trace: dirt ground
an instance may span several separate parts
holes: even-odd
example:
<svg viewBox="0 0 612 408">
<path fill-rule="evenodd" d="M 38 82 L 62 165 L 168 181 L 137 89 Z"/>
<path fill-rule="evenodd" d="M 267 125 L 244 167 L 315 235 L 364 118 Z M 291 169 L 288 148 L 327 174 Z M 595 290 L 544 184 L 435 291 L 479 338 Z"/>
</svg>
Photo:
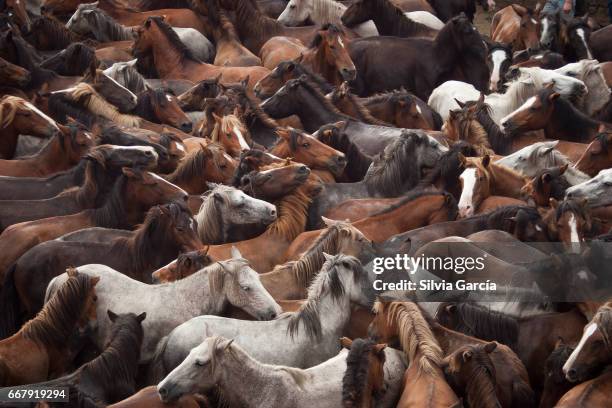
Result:
<svg viewBox="0 0 612 408">
<path fill-rule="evenodd" d="M 514 3 L 528 6 L 529 7 L 534 8 L 538 0 L 511 1 L 509 0 L 496 0 L 496 10 L 492 12 L 486 12 L 479 6 L 474 22 L 478 30 L 483 34 L 489 34 L 491 20 L 495 12 L 496 11 Z M 589 0 L 589 15 L 595 18 L 601 25 L 606 25 L 610 22 L 607 14 L 607 0 Z"/>
</svg>

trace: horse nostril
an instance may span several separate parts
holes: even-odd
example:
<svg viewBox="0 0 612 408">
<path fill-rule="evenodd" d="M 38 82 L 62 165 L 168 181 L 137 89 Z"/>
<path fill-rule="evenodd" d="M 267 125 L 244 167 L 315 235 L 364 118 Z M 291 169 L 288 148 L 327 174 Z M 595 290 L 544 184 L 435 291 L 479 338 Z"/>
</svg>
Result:
<svg viewBox="0 0 612 408">
<path fill-rule="evenodd" d="M 304 174 L 308 173 L 308 167 L 306 166 L 300 166 L 298 170 L 298 171 L 300 174 Z"/>
<path fill-rule="evenodd" d="M 276 209 L 272 209 L 271 211 L 270 209 L 270 216 L 275 217 L 276 215 Z"/>
<path fill-rule="evenodd" d="M 346 163 L 346 159 L 345 156 L 336 156 L 336 158 L 335 158 L 338 163 Z"/>
<path fill-rule="evenodd" d="M 191 132 L 192 128 L 192 123 L 190 122 L 185 122 L 180 125 L 181 130 L 185 132 Z"/>
<path fill-rule="evenodd" d="M 269 319 L 272 320 L 276 318 L 277 316 L 278 315 L 274 312 L 271 312 L 269 316 Z"/>
<path fill-rule="evenodd" d="M 575 379 L 576 377 L 576 370 L 574 369 L 570 369 L 569 371 L 568 369 L 567 375 L 568 379 Z"/>
<path fill-rule="evenodd" d="M 158 387 L 158 392 L 161 398 L 164 399 L 167 397 L 168 393 L 168 392 L 165 387 L 160 387 L 159 389 Z"/>
<path fill-rule="evenodd" d="M 183 195 L 183 197 L 182 197 L 184 202 L 188 202 L 189 198 L 189 196 L 187 195 Z"/>
</svg>

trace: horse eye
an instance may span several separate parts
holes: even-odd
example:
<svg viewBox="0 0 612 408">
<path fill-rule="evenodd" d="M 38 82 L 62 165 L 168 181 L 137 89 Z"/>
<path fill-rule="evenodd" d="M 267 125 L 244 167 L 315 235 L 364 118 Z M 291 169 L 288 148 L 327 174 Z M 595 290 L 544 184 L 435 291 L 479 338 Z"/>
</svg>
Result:
<svg viewBox="0 0 612 408">
<path fill-rule="evenodd" d="M 93 296 L 93 301 L 96 302 L 97 302 L 98 298 L 97 295 L 95 296 Z"/>
<path fill-rule="evenodd" d="M 246 292 L 250 291 L 250 287 L 248 286 L 242 286 L 241 289 Z"/>
<path fill-rule="evenodd" d="M 202 361 L 196 360 L 195 363 L 196 366 L 200 366 L 201 367 L 205 365 L 206 364 Z"/>
<path fill-rule="evenodd" d="M 305 148 L 309 148 L 310 147 L 310 143 L 306 142 L 305 144 L 304 142 L 302 146 Z"/>
</svg>

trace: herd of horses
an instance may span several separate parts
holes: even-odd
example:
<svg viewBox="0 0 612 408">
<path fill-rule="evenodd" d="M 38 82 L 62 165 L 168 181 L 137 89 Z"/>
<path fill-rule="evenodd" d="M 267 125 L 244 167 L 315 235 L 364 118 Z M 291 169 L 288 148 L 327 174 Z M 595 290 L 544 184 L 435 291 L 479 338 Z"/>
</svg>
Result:
<svg viewBox="0 0 612 408">
<path fill-rule="evenodd" d="M 612 25 L 602 26 L 588 15 L 572 17 L 514 3 L 496 11 L 494 0 L 97 0 L 3 0 L 0 11 L 0 387 L 66 388 L 69 402 L 43 401 L 29 403 L 1 400 L 0 406 L 79 407 L 452 407 L 489 408 L 608 407 L 612 388 L 612 227 Z M 437 267 L 374 271 L 377 260 L 398 255 L 414 257 L 470 257 L 484 260 L 484 269 L 465 276 Z M 495 282 L 505 289 L 486 298 L 470 293 L 393 289 L 398 282 Z M 492 16 L 490 32 L 479 32 L 472 23 L 477 12 Z M 381 280 L 389 290 L 374 290 Z"/>
</svg>

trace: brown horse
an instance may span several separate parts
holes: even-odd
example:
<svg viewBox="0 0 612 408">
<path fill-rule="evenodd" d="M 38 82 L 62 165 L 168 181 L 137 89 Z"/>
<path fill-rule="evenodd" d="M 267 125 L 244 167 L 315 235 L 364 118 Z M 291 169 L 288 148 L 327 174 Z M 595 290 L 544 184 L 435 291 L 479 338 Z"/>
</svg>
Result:
<svg viewBox="0 0 612 408">
<path fill-rule="evenodd" d="M 31 135 L 43 138 L 47 138 L 52 136 L 60 130 L 54 121 L 28 101 L 18 97 L 8 95 L 0 99 L 0 125 L 2 132 L 0 147 L 0 154 L 3 159 L 9 159 L 13 158 L 17 144 L 17 139 L 20 134 L 24 134 Z"/>
<path fill-rule="evenodd" d="M 290 157 L 297 162 L 305 164 L 312 170 L 323 170 L 331 172 L 336 177 L 340 176 L 343 172 L 346 165 L 346 158 L 344 154 L 321 142 L 307 133 L 291 128 L 278 128 L 276 132 L 279 137 L 278 141 L 268 152 L 280 158 L 286 158 Z"/>
<path fill-rule="evenodd" d="M 607 131 L 597 134 L 595 137 L 590 143 L 582 155 L 575 164 L 574 167 L 578 170 L 582 171 L 592 177 L 596 176 L 601 170 L 612 167 L 612 148 L 609 147 L 612 142 L 612 131 Z"/>
<path fill-rule="evenodd" d="M 207 248 L 179 254 L 178 258 L 165 266 L 157 270 L 151 274 L 151 279 L 153 283 L 164 283 L 182 279 L 211 264 L 212 262 L 211 258 L 207 255 L 208 247 Z"/>
<path fill-rule="evenodd" d="M 536 314 L 518 318 L 491 310 L 482 306 L 465 303 L 441 303 L 436 313 L 436 320 L 445 327 L 487 341 L 496 341 L 506 345 L 515 351 L 525 366 L 529 374 L 532 386 L 536 389 L 542 389 L 545 379 L 542 375 L 542 369 L 549 355 L 555 350 L 559 337 L 571 343 L 579 340 L 580 332 L 586 321 L 583 315 L 576 308 L 566 312 Z"/>
<path fill-rule="evenodd" d="M 457 407 L 462 406 L 460 400 L 446 381 L 442 367 L 444 357 L 443 350 L 419 308 L 416 304 L 408 302 L 395 302 L 387 304 L 376 301 L 374 308 L 375 316 L 370 326 L 369 333 L 377 342 L 391 343 L 394 339 L 398 340 L 409 362 L 409 367 L 404 376 L 404 389 L 397 406 L 402 408 L 415 406 L 424 407 Z"/>
<path fill-rule="evenodd" d="M 236 168 L 236 161 L 226 153 L 222 146 L 216 143 L 210 143 L 187 155 L 179 164 L 175 171 L 164 178 L 191 194 L 201 194 L 208 190 L 207 182 L 222 183 L 229 183 L 233 175 Z"/>
<path fill-rule="evenodd" d="M 46 380 L 62 374 L 68 368 L 72 358 L 69 339 L 78 331 L 84 330 L 96 321 L 96 300 L 95 287 L 100 278 L 78 273 L 75 269 L 68 269 L 69 278 L 49 301 L 36 317 L 28 322 L 15 334 L 10 337 L 0 341 L 0 385 L 5 386 L 10 386 L 34 383 Z M 3 319 L 8 318 L 3 312 Z"/>
<path fill-rule="evenodd" d="M 250 51 L 242 44 L 234 26 L 224 10 L 219 7 L 218 0 L 212 0 L 207 3 L 208 8 L 208 12 L 207 16 L 212 27 L 212 34 L 214 38 L 216 52 L 214 61 L 214 65 L 220 66 L 233 67 L 264 66 L 261 59 Z"/>
<path fill-rule="evenodd" d="M 211 246 L 209 252 L 212 259 L 217 261 L 230 258 L 230 251 L 233 246 L 237 247 L 244 257 L 249 260 L 253 269 L 260 272 L 268 271 L 285 260 L 284 254 L 293 239 L 305 229 L 308 207 L 314 198 L 321 190 L 320 184 L 317 177 L 310 174 L 307 167 L 300 165 L 292 165 L 284 167 L 293 167 L 291 173 L 291 180 L 298 178 L 303 184 L 293 191 L 287 194 L 277 203 L 278 217 L 276 221 L 271 224 L 262 235 L 252 239 L 235 243 Z M 270 176 L 264 170 L 264 177 Z"/>
<path fill-rule="evenodd" d="M 526 7 L 516 4 L 512 4 L 496 12 L 491 23 L 490 32 L 490 37 L 493 41 L 504 44 L 511 44 L 513 51 L 517 51 L 525 49 L 535 49 L 539 48 L 539 15 L 540 7 L 539 3 L 534 11 Z"/>
<path fill-rule="evenodd" d="M 470 407 L 494 408 L 501 407 L 496 392 L 496 373 L 495 368 L 489 356 L 490 353 L 494 351 L 497 345 L 494 341 L 483 345 L 467 345 L 459 348 L 446 357 L 443 363 L 446 372 L 455 391 L 460 396 L 466 400 Z"/>
<path fill-rule="evenodd" d="M 322 215 L 328 219 L 337 220 L 344 220 L 352 222 L 371 216 L 384 210 L 389 207 L 398 203 L 402 200 L 402 196 L 397 198 L 367 199 L 353 199 L 344 201 L 335 207 L 331 209 L 325 214 Z"/>
<path fill-rule="evenodd" d="M 357 407 L 369 408 L 374 406 L 374 397 L 382 394 L 385 390 L 385 378 L 384 373 L 385 355 L 384 350 L 387 344 L 376 344 L 371 340 L 359 339 L 351 340 L 348 338 L 344 337 L 340 339 L 342 347 L 349 349 L 350 351 L 347 357 L 347 369 L 345 372 L 342 383 L 342 406 L 346 408 Z"/>
<path fill-rule="evenodd" d="M 12 225 L 0 234 L 0 273 L 4 274 L 11 264 L 28 250 L 39 243 L 54 239 L 64 234 L 88 227 L 100 227 L 129 229 L 143 221 L 146 211 L 152 206 L 175 200 L 186 201 L 187 194 L 184 190 L 154 174 L 146 171 L 124 168 L 122 177 L 117 180 L 104 205 L 95 209 L 90 209 L 71 215 L 61 216 L 26 222 Z"/>
<path fill-rule="evenodd" d="M 559 202 L 555 199 L 551 197 L 550 202 L 551 209 L 542 217 L 547 224 L 548 235 L 551 240 L 562 242 L 570 250 L 576 252 L 580 252 L 580 244 L 586 241 L 586 237 L 591 235 L 593 227 L 593 219 L 586 199 L 566 199 Z"/>
<path fill-rule="evenodd" d="M 293 45 L 293 53 L 279 52 L 279 42 L 291 41 L 291 38 L 273 37 L 262 47 L 261 54 L 264 66 L 272 71 L 283 61 L 294 60 L 319 75 L 328 82 L 335 85 L 339 85 L 344 81 L 350 81 L 355 78 L 356 70 L 346 47 L 349 40 L 342 29 L 332 24 L 326 24 L 317 33 L 308 48 Z"/>
<path fill-rule="evenodd" d="M 561 408 L 570 408 L 585 407 L 601 408 L 609 406 L 610 402 L 610 396 L 612 393 L 612 369 L 607 368 L 602 374 L 595 378 L 580 384 L 568 391 L 557 403 L 554 407 Z"/>
<path fill-rule="evenodd" d="M 556 344 L 554 349 L 547 358 L 545 363 L 544 380 L 544 384 L 541 395 L 539 408 L 550 408 L 554 407 L 562 396 L 573 387 L 573 384 L 566 380 L 562 367 L 565 363 L 572 352 L 573 348 L 564 343 L 563 339 L 559 339 Z"/>
<path fill-rule="evenodd" d="M 495 367 L 497 379 L 496 389 L 499 400 L 503 407 L 519 406 L 524 407 L 533 407 L 535 402 L 533 392 L 529 385 L 528 375 L 523 365 L 517 356 L 507 346 L 499 344 L 493 352 L 489 355 Z M 416 316 L 426 325 L 423 314 L 415 303 L 409 302 L 377 302 L 375 306 L 376 315 L 370 327 L 370 333 L 376 340 L 389 343 L 398 338 L 402 344 L 413 335 L 413 329 L 409 323 L 408 316 Z M 467 345 L 486 345 L 485 341 L 450 330 L 430 320 L 427 329 L 431 331 L 445 355 L 449 355 L 460 347 Z M 407 317 L 402 319 L 402 315 Z"/>
<path fill-rule="evenodd" d="M 167 124 L 189 134 L 192 129 L 192 122 L 183 111 L 179 105 L 177 98 L 172 94 L 163 89 L 148 89 L 138 95 L 138 105 L 130 112 L 152 122 L 162 124 Z"/>
<path fill-rule="evenodd" d="M 394 235 L 435 223 L 455 220 L 457 213 L 456 201 L 451 195 L 445 192 L 422 190 L 417 190 L 407 194 L 397 203 L 369 217 L 353 222 L 352 225 L 360 231 L 370 240 L 377 243 L 383 242 Z M 311 245 L 321 231 L 315 230 L 302 233 L 292 242 L 286 253 L 287 259 L 297 259 L 302 252 Z"/>
<path fill-rule="evenodd" d="M 82 128 L 77 126 L 70 126 L 68 127 L 60 125 L 60 131 L 43 148 L 40 152 L 33 156 L 21 159 L 7 160 L 0 160 L 0 175 L 4 176 L 23 177 L 43 177 L 66 170 L 75 165 L 79 162 L 81 158 L 95 143 L 93 136 Z"/>
<path fill-rule="evenodd" d="M 598 369 L 604 367 L 612 362 L 611 344 L 612 326 L 612 302 L 608 302 L 602 305 L 589 323 L 584 326 L 584 330 L 581 338 L 579 342 L 563 367 L 563 371 L 567 379 L 571 382 L 583 381 L 588 378 Z"/>
<path fill-rule="evenodd" d="M 5 86 L 12 86 L 20 88 L 25 87 L 29 83 L 31 79 L 31 75 L 29 71 L 0 57 L 0 79 Z"/>
<path fill-rule="evenodd" d="M 448 117 L 443 125 L 442 130 L 450 141 L 455 142 L 462 140 L 467 142 L 474 147 L 479 156 L 490 155 L 495 154 L 490 144 L 486 130 L 478 120 L 478 114 L 481 109 L 484 102 L 484 94 L 482 94 L 477 104 L 466 105 L 460 104 L 461 109 L 454 109 L 449 111 Z"/>
<path fill-rule="evenodd" d="M 220 74 L 220 82 L 226 84 L 236 83 L 248 77 L 250 89 L 263 77 L 270 71 L 262 67 L 221 67 L 201 62 L 195 59 L 188 48 L 181 42 L 177 35 L 161 17 L 149 17 L 136 31 L 136 39 L 134 43 L 134 52 L 137 57 L 151 54 L 156 68 L 161 79 L 185 79 L 196 82 L 207 79 L 215 78 Z"/>
<path fill-rule="evenodd" d="M 494 195 L 498 195 L 513 198 L 521 198 L 521 190 L 529 179 L 507 167 L 493 163 L 491 163 L 490 156 L 475 158 L 470 157 L 466 158 L 461 155 L 464 170 L 459 177 L 462 188 L 461 195 L 459 202 L 459 217 L 468 217 L 473 215 L 485 198 Z"/>
<path fill-rule="evenodd" d="M 214 119 L 214 125 L 212 130 L 209 135 L 202 135 L 210 138 L 214 142 L 221 144 L 230 155 L 235 158 L 240 157 L 241 152 L 249 150 L 253 143 L 248 128 L 235 114 L 231 114 L 223 116 L 219 116 L 212 111 L 212 116 Z"/>
</svg>

